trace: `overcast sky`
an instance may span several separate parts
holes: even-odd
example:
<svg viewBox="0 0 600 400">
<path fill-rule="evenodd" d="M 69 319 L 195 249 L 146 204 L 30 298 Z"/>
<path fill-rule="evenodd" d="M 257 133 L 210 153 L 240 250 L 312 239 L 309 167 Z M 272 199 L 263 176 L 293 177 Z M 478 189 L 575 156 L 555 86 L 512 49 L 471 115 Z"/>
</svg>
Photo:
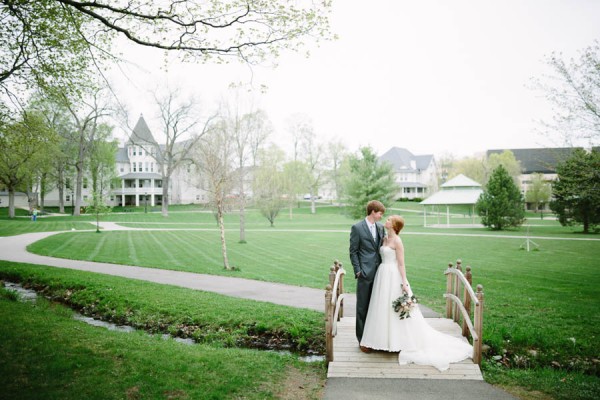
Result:
<svg viewBox="0 0 600 400">
<path fill-rule="evenodd" d="M 164 70 L 160 52 L 141 50 L 132 45 L 122 47 L 124 56 L 137 65 L 125 67 L 127 78 L 121 73 L 109 74 L 121 100 L 128 106 L 133 122 L 142 113 L 159 142 L 160 125 L 148 91 L 157 87 L 157 82 L 168 82 L 173 88 L 178 85 L 201 101 L 206 109 L 214 109 L 230 83 L 252 81 L 254 86 L 268 85 L 268 92 L 255 98 L 258 105 L 268 113 L 276 129 L 272 140 L 285 148 L 290 141 L 285 122 L 292 114 L 303 113 L 311 117 L 316 133 L 325 140 L 340 138 L 352 152 L 367 144 L 381 154 L 393 146 L 404 147 L 416 155 L 451 153 L 458 157 L 498 148 L 550 147 L 558 145 L 539 133 L 539 119 L 550 119 L 551 107 L 540 92 L 530 88 L 531 79 L 551 73 L 544 60 L 553 51 L 562 53 L 567 60 L 600 38 L 600 0 L 368 0 L 333 0 L 332 27 L 340 39 L 312 49 L 310 59 L 295 53 L 286 54 L 278 60 L 278 68 L 256 67 L 251 70 L 238 64 L 222 65 L 168 63 L 168 71 Z"/>
</svg>

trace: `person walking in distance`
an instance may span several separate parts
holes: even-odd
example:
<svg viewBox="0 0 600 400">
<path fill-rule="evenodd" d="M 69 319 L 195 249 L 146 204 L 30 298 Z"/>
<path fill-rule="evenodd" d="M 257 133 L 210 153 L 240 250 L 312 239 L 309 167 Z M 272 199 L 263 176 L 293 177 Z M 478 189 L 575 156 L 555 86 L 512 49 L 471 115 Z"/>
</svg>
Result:
<svg viewBox="0 0 600 400">
<path fill-rule="evenodd" d="M 356 299 L 356 336 L 360 347 L 363 352 L 370 352 L 369 348 L 360 345 L 363 333 L 365 321 L 367 316 L 375 274 L 381 261 L 380 248 L 383 242 L 384 236 L 384 227 L 379 223 L 385 211 L 385 207 L 380 201 L 374 200 L 370 200 L 366 207 L 366 218 L 352 226 L 350 234 L 350 240 L 349 253 L 355 276 L 357 280 Z"/>
</svg>

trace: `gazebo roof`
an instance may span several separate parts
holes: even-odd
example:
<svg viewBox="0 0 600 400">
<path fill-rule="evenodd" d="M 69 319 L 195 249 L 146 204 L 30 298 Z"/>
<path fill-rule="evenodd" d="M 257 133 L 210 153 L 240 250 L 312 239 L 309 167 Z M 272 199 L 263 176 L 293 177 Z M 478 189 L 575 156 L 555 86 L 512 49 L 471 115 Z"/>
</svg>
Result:
<svg viewBox="0 0 600 400">
<path fill-rule="evenodd" d="M 441 185 L 442 189 L 449 188 L 467 188 L 465 187 L 474 188 L 480 188 L 482 185 L 462 174 L 460 174 L 455 177 Z"/>
<path fill-rule="evenodd" d="M 426 199 L 419 204 L 423 205 L 471 205 L 476 203 L 483 191 L 480 184 L 467 177 L 461 174 L 440 186 L 441 190 Z"/>
</svg>

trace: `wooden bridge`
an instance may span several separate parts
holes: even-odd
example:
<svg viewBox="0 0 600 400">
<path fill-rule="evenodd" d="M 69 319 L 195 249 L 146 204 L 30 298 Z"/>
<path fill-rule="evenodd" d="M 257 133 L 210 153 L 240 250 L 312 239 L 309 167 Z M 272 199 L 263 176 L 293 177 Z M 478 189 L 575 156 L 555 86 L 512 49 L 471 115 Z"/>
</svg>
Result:
<svg viewBox="0 0 600 400">
<path fill-rule="evenodd" d="M 338 377 L 357 378 L 401 378 L 422 379 L 483 380 L 479 365 L 481 360 L 481 345 L 483 294 L 481 284 L 477 288 L 477 294 L 471 288 L 471 267 L 467 267 L 466 276 L 462 274 L 462 267 L 459 259 L 455 269 L 451 263 L 445 273 L 447 277 L 447 290 L 445 294 L 447 305 L 446 310 L 447 318 L 425 318 L 434 329 L 467 341 L 466 336 L 472 336 L 473 358 L 451 364 L 448 370 L 441 372 L 432 366 L 423 366 L 414 364 L 398 365 L 398 353 L 375 351 L 365 354 L 359 349 L 355 334 L 355 317 L 343 317 L 343 301 L 346 296 L 343 290 L 343 277 L 345 272 L 340 263 L 336 261 L 330 272 L 330 283 L 327 287 L 325 296 L 328 374 L 328 378 Z M 473 313 L 474 322 L 471 322 L 471 303 L 475 309 Z M 462 291 L 463 299 L 459 299 Z"/>
</svg>

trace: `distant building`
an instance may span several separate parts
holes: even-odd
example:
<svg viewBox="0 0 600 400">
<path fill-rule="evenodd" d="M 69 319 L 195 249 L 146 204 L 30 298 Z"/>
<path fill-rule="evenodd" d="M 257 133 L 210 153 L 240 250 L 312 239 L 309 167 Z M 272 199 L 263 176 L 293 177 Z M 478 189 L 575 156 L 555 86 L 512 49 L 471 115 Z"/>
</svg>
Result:
<svg viewBox="0 0 600 400">
<path fill-rule="evenodd" d="M 380 162 L 387 162 L 391 164 L 396 177 L 396 181 L 401 188 L 398 198 L 402 198 L 413 199 L 418 198 L 422 199 L 427 197 L 438 190 L 438 175 L 437 166 L 433 155 L 414 155 L 405 148 L 393 147 L 378 158 Z"/>
<path fill-rule="evenodd" d="M 163 202 L 163 196 L 162 165 L 160 157 L 162 145 L 158 144 L 152 134 L 144 118 L 141 115 L 124 146 L 118 148 L 116 156 L 116 168 L 118 184 L 112 186 L 107 201 L 108 206 L 125 206 L 152 207 L 161 206 Z M 172 173 L 168 188 L 169 204 L 183 204 L 204 203 L 208 202 L 208 196 L 202 186 L 202 182 L 194 181 L 190 178 L 192 174 L 189 165 L 182 165 Z M 82 188 L 82 206 L 86 206 L 92 195 L 91 179 L 85 177 Z M 54 189 L 45 196 L 44 202 L 45 206 L 59 206 L 58 190 Z M 65 189 L 65 206 L 73 205 L 73 190 L 71 182 L 74 182 L 74 178 L 70 178 Z M 183 141 L 180 145 L 187 145 Z M 195 173 L 196 179 L 199 174 Z"/>
<path fill-rule="evenodd" d="M 497 149 L 489 150 L 485 153 L 488 158 L 493 154 L 500 154 L 506 150 L 511 151 L 518 162 L 519 160 L 522 170 L 522 174 L 518 177 L 521 192 L 525 196 L 532 182 L 532 175 L 536 173 L 542 174 L 544 181 L 550 184 L 557 179 L 556 166 L 570 157 L 576 147 L 566 147 L 564 148 L 539 148 L 517 149 Z M 531 209 L 532 205 L 528 203 L 526 208 Z M 546 203 L 544 207 L 549 207 Z"/>
</svg>

